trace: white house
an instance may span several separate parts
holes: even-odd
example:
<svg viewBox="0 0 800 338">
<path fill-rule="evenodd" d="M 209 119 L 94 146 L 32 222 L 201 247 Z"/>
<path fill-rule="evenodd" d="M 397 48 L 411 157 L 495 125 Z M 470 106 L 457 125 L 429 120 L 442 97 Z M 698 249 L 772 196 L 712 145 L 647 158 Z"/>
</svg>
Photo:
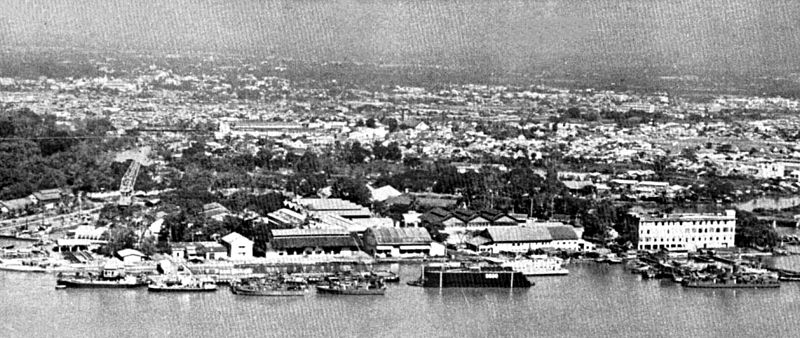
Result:
<svg viewBox="0 0 800 338">
<path fill-rule="evenodd" d="M 141 262 L 148 257 L 141 252 L 137 250 L 131 249 L 118 250 L 117 254 L 125 265 L 132 265 Z"/>
<path fill-rule="evenodd" d="M 253 258 L 253 246 L 254 242 L 247 238 L 235 232 L 233 232 L 221 238 L 222 243 L 227 249 L 229 258 L 234 259 L 244 260 Z"/>
</svg>

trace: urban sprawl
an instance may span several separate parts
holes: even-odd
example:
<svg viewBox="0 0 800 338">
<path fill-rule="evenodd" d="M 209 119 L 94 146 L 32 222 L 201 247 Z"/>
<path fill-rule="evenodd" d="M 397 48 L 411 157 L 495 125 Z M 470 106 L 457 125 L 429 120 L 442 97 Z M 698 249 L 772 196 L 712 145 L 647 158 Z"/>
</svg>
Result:
<svg viewBox="0 0 800 338">
<path fill-rule="evenodd" d="M 790 197 L 800 190 L 800 123 L 797 100 L 791 98 L 719 95 L 688 99 L 669 93 L 556 88 L 544 85 L 508 86 L 472 84 L 416 85 L 385 83 L 362 85 L 331 70 L 342 65 L 324 64 L 303 77 L 296 63 L 272 59 L 253 63 L 208 57 L 196 60 L 175 55 L 182 67 L 130 57 L 123 60 L 98 57 L 90 60 L 91 75 L 81 75 L 64 61 L 65 75 L 0 77 L 0 230 L 4 239 L 2 267 L 22 266 L 69 273 L 121 261 L 127 270 L 153 274 L 164 260 L 219 279 L 235 276 L 251 276 L 279 266 L 498 258 L 535 254 L 613 262 L 619 259 L 643 259 L 642 276 L 667 272 L 678 280 L 691 275 L 668 260 L 700 252 L 739 272 L 739 255 L 791 254 L 794 238 L 778 236 L 776 226 L 796 226 L 798 210 L 738 209 L 743 202 L 766 197 Z"/>
</svg>

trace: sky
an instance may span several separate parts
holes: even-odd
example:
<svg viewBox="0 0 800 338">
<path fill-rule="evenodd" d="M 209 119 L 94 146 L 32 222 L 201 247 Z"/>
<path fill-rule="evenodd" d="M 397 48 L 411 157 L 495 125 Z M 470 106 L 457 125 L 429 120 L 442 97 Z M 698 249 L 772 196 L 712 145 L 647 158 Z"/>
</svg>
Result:
<svg viewBox="0 0 800 338">
<path fill-rule="evenodd" d="M 479 68 L 508 72 L 547 72 L 550 68 L 589 74 L 593 72 L 652 72 L 677 74 L 703 72 L 762 74 L 793 73 L 800 67 L 800 1 L 770 0 L 751 1 L 737 0 L 653 0 L 643 1 L 601 0 L 529 1 L 483 0 L 427 1 L 415 0 L 267 1 L 263 0 L 4 0 L 0 17 L 0 47 L 38 46 L 128 51 L 251 53 L 320 61 L 344 61 L 436 65 L 461 69 Z"/>
</svg>

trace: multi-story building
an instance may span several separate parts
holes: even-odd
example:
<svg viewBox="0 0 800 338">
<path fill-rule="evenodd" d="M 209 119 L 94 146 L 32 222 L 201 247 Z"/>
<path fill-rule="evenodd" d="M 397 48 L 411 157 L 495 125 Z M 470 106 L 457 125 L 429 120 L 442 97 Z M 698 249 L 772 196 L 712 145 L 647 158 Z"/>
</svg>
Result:
<svg viewBox="0 0 800 338">
<path fill-rule="evenodd" d="M 673 250 L 683 250 L 694 251 L 699 249 L 722 248 L 734 247 L 736 220 L 735 210 L 727 210 L 723 213 L 691 213 L 660 215 L 634 215 L 638 220 L 638 238 L 637 249 L 642 250 L 658 250 L 662 249 Z"/>
</svg>

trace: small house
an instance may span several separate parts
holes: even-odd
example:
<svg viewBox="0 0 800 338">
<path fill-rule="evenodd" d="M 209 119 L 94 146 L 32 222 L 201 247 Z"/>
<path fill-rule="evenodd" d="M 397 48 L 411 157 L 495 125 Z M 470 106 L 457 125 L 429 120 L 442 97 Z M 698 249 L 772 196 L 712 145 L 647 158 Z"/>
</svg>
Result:
<svg viewBox="0 0 800 338">
<path fill-rule="evenodd" d="M 121 249 L 116 254 L 122 261 L 126 265 L 131 265 L 135 264 L 140 263 L 146 259 L 147 257 L 145 254 L 137 250 L 131 249 Z"/>
<path fill-rule="evenodd" d="M 235 232 L 233 232 L 221 238 L 222 243 L 227 249 L 228 257 L 232 259 L 244 260 L 253 258 L 253 241 Z"/>
</svg>

